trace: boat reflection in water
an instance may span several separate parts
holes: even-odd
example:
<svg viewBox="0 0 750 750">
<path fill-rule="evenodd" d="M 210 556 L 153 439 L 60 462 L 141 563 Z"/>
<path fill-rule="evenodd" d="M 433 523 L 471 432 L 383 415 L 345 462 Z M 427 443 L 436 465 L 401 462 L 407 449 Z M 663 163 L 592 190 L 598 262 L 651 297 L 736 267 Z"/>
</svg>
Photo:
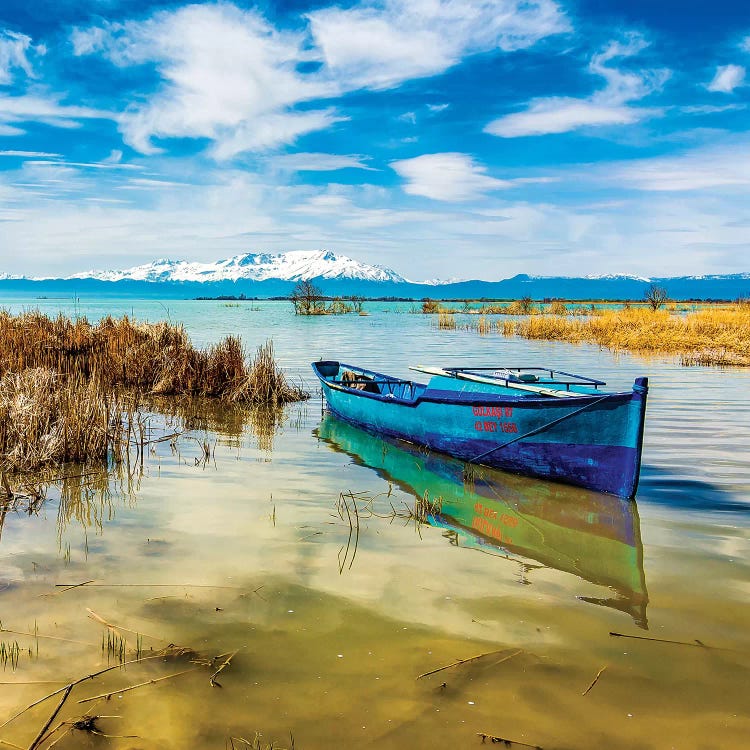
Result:
<svg viewBox="0 0 750 750">
<path fill-rule="evenodd" d="M 528 583 L 528 573 L 541 566 L 574 574 L 589 582 L 609 588 L 613 594 L 605 598 L 578 597 L 584 601 L 610 607 L 629 614 L 638 626 L 647 629 L 646 609 L 648 598 L 643 569 L 643 554 L 636 502 L 569 486 L 523 477 L 484 467 L 469 465 L 443 454 L 429 453 L 409 443 L 373 435 L 327 413 L 317 430 L 317 435 L 335 449 L 350 455 L 357 463 L 371 468 L 404 491 L 417 497 L 442 498 L 441 513 L 428 517 L 431 525 L 445 528 L 451 543 L 517 559 L 521 565 L 523 582 Z"/>
</svg>

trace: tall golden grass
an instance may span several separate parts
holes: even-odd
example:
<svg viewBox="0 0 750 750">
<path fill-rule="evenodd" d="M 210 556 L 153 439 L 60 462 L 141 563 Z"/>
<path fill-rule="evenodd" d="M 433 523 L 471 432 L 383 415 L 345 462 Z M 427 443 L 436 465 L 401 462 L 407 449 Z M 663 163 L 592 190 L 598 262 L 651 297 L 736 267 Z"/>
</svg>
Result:
<svg viewBox="0 0 750 750">
<path fill-rule="evenodd" d="M 268 400 L 280 403 L 303 399 L 305 395 L 300 388 L 290 385 L 273 363 L 273 348 L 270 342 L 259 348 L 254 360 L 249 365 L 239 339 L 231 336 L 206 350 L 194 347 L 182 326 L 163 322 L 154 324 L 137 322 L 125 317 L 117 319 L 108 316 L 95 325 L 83 318 L 74 321 L 62 315 L 54 319 L 35 311 L 13 316 L 3 310 L 0 314 L 0 376 L 7 372 L 19 373 L 32 368 L 46 368 L 65 378 L 79 378 L 84 381 L 91 380 L 106 388 L 121 387 L 151 394 L 205 396 L 251 402 Z"/>
<path fill-rule="evenodd" d="M 32 470 L 44 464 L 105 458 L 111 442 L 109 429 L 111 421 L 119 418 L 121 411 L 119 403 L 106 394 L 95 381 L 84 382 L 79 379 L 65 379 L 50 369 L 32 368 L 19 373 L 7 372 L 0 378 L 0 469 Z"/>
<path fill-rule="evenodd" d="M 445 330 L 456 330 L 456 322 L 454 312 L 440 311 L 438 314 L 438 328 Z"/>
<path fill-rule="evenodd" d="M 560 316 L 534 316 L 515 321 L 498 323 L 498 331 L 506 335 L 517 335 L 531 339 L 562 340 L 574 342 L 591 342 L 615 351 L 633 351 L 657 354 L 679 355 L 683 364 L 726 365 L 750 366 L 750 306 L 740 303 L 731 306 L 707 307 L 685 314 L 676 314 L 664 309 L 653 311 L 642 308 L 635 308 L 603 311 L 599 314 L 588 318 L 568 318 Z"/>
<path fill-rule="evenodd" d="M 51 318 L 35 311 L 13 316 L 3 310 L 0 314 L 0 471 L 16 470 L 30 471 L 50 463 L 79 462 L 106 458 L 110 450 L 119 461 L 137 425 L 134 402 L 139 397 L 171 396 L 210 397 L 237 404 L 263 404 L 278 405 L 309 397 L 301 388 L 290 383 L 276 364 L 271 341 L 260 347 L 249 363 L 239 339 L 232 336 L 205 350 L 194 348 L 182 326 L 165 323 L 151 324 L 107 317 L 94 326 L 85 319 Z M 124 393 L 131 395 L 125 405 Z"/>
</svg>

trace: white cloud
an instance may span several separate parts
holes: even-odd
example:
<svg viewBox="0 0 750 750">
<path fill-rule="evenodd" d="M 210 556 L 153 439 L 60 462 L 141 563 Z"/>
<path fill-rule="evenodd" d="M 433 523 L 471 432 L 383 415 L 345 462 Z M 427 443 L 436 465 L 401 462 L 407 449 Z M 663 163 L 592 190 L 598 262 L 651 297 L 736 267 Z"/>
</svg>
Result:
<svg viewBox="0 0 750 750">
<path fill-rule="evenodd" d="M 619 125 L 632 124 L 642 119 L 646 110 L 635 109 L 624 105 L 620 106 L 601 104 L 574 98 L 554 97 L 537 100 L 531 103 L 525 111 L 506 116 L 489 124 L 484 130 L 494 135 L 507 138 L 568 132 L 588 126 Z"/>
<path fill-rule="evenodd" d="M 218 160 L 224 160 L 246 151 L 264 151 L 273 149 L 284 144 L 292 143 L 299 137 L 308 133 L 329 128 L 333 124 L 348 119 L 337 114 L 333 108 L 323 110 L 316 110 L 300 112 L 272 112 L 260 114 L 250 121 L 243 122 L 231 130 L 230 134 L 223 134 L 218 137 L 215 144 L 210 150 L 211 155 Z"/>
<path fill-rule="evenodd" d="M 406 193 L 423 196 L 436 200 L 447 201 L 464 201 L 479 197 L 487 192 L 509 187 L 511 183 L 507 181 L 496 179 L 486 174 L 486 168 L 476 163 L 469 155 L 460 153 L 438 153 L 423 155 L 419 157 L 391 162 L 391 166 L 406 182 L 403 188 Z"/>
<path fill-rule="evenodd" d="M 269 150 L 292 142 L 304 134 L 329 128 L 345 118 L 331 108 L 301 110 L 298 106 L 361 88 L 385 88 L 415 77 L 442 72 L 466 55 L 496 49 L 508 51 L 527 47 L 547 36 L 569 30 L 568 20 L 554 0 L 377 0 L 347 9 L 329 8 L 308 14 L 309 34 L 276 30 L 256 10 L 245 11 L 231 4 L 195 5 L 157 12 L 145 20 L 102 24 L 94 27 L 73 29 L 71 39 L 75 55 L 101 54 L 119 67 L 153 63 L 163 83 L 151 96 L 135 98 L 118 120 L 126 143 L 145 154 L 159 153 L 158 139 L 180 137 L 212 140 L 211 154 L 222 161 L 242 152 Z M 323 63 L 302 73 L 301 63 Z"/>
<path fill-rule="evenodd" d="M 568 132 L 585 127 L 598 127 L 608 125 L 628 125 L 661 113 L 660 109 L 632 107 L 629 102 L 641 99 L 662 88 L 669 76 L 669 71 L 661 69 L 655 70 L 625 71 L 608 65 L 612 59 L 635 56 L 648 45 L 640 35 L 631 32 L 624 42 L 613 41 L 601 52 L 593 57 L 589 65 L 589 71 L 604 78 L 607 85 L 587 98 L 560 97 L 546 97 L 532 100 L 523 111 L 504 116 L 489 123 L 484 131 L 505 138 Z"/>
<path fill-rule="evenodd" d="M 85 107 L 61 104 L 64 95 L 47 93 L 41 86 L 35 86 L 30 93 L 15 95 L 0 92 L 0 136 L 19 136 L 25 133 L 23 125 L 28 122 L 38 122 L 55 127 L 70 128 L 78 127 L 81 119 L 100 118 L 113 118 L 112 114 Z M 46 55 L 46 47 L 42 45 L 33 46 L 29 36 L 0 28 L 0 85 L 7 85 L 13 83 L 13 75 L 16 68 L 22 70 L 28 78 L 36 78 L 28 57 L 29 51 L 39 55 Z"/>
<path fill-rule="evenodd" d="M 552 0 L 392 0 L 376 0 L 345 9 L 333 7 L 312 12 L 308 16 L 314 41 L 321 51 L 328 73 L 336 80 L 351 88 L 388 88 L 407 80 L 441 73 L 461 60 L 464 56 L 499 49 L 507 52 L 529 47 L 545 37 L 570 30 L 570 24 L 557 3 Z"/>
<path fill-rule="evenodd" d="M 731 93 L 736 88 L 744 83 L 746 72 L 745 68 L 739 65 L 729 64 L 730 65 L 718 66 L 712 81 L 707 85 L 708 91 L 727 93 Z"/>
<path fill-rule="evenodd" d="M 21 68 L 29 77 L 33 77 L 33 72 L 27 56 L 31 43 L 31 38 L 22 34 L 7 30 L 0 30 L 0 85 L 6 85 L 12 83 L 12 68 Z"/>
<path fill-rule="evenodd" d="M 4 150 L 0 152 L 0 156 L 13 157 L 36 158 L 60 158 L 62 154 L 47 152 L 28 151 L 20 150 Z"/>
<path fill-rule="evenodd" d="M 730 103 L 732 104 L 720 105 L 689 105 L 680 107 L 680 111 L 681 111 L 687 114 L 716 114 L 728 111 L 734 111 L 746 109 L 748 105 L 741 103 Z"/>
<path fill-rule="evenodd" d="M 366 158 L 359 155 L 343 155 L 323 153 L 308 153 L 300 152 L 275 156 L 270 161 L 272 167 L 281 171 L 335 171 L 348 168 L 367 170 L 375 169 L 364 163 Z"/>
<path fill-rule="evenodd" d="M 331 84 L 322 82 L 318 76 L 301 74 L 296 67 L 310 58 L 301 35 L 276 30 L 254 11 L 243 11 L 231 4 L 186 6 L 173 11 L 160 11 L 147 20 L 74 31 L 72 38 L 76 54 L 102 53 L 117 66 L 154 63 L 164 83 L 145 103 L 134 103 L 119 119 L 125 141 L 144 154 L 160 151 L 152 139 L 178 137 L 207 138 L 213 141 L 213 155 L 223 160 L 243 151 L 269 149 L 292 141 L 303 134 L 328 127 L 342 118 L 331 109 L 294 111 L 296 105 L 334 93 Z"/>
<path fill-rule="evenodd" d="M 85 107 L 61 104 L 59 97 L 51 95 L 45 96 L 35 94 L 31 95 L 9 96 L 0 93 L 0 134 L 11 135 L 20 135 L 25 132 L 19 125 L 28 122 L 39 122 L 52 126 L 66 128 L 72 128 L 79 127 L 81 119 L 112 119 L 114 115 L 110 113 Z"/>
<path fill-rule="evenodd" d="M 599 171 L 605 175 L 605 180 L 612 181 L 619 186 L 630 186 L 639 190 L 659 192 L 676 192 L 729 189 L 738 189 L 744 194 L 750 186 L 750 153 L 747 142 L 739 145 L 697 149 L 678 156 L 637 160 L 623 165 L 611 164 Z"/>
<path fill-rule="evenodd" d="M 746 52 L 750 52 L 750 35 L 749 35 L 744 38 L 740 44 L 740 48 Z"/>
</svg>

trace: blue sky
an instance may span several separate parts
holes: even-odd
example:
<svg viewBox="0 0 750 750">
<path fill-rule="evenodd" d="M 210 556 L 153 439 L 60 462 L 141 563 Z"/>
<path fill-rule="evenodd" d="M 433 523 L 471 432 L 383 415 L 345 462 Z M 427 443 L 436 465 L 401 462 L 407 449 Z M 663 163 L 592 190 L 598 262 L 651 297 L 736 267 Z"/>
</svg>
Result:
<svg viewBox="0 0 750 750">
<path fill-rule="evenodd" d="M 567 275 L 621 273 L 662 276 L 750 271 L 750 7 L 745 0 L 372 0 L 365 2 L 155 3 L 138 0 L 3 0 L 0 4 L 0 273 L 61 276 L 90 268 L 124 268 L 161 257 L 210 261 L 243 252 L 327 249 L 394 269 L 410 278 L 505 278 L 514 274 Z"/>
</svg>

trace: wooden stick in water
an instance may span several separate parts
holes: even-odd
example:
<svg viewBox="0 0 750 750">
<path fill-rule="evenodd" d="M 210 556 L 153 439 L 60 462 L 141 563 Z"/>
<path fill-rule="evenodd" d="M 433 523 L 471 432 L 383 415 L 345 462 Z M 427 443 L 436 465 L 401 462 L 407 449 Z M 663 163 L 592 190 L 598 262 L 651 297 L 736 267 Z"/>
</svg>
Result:
<svg viewBox="0 0 750 750">
<path fill-rule="evenodd" d="M 37 748 L 45 734 L 59 713 L 73 688 L 72 682 L 63 689 L 63 694 L 57 706 L 42 728 L 29 747 L 29 750 L 34 750 Z"/>
<path fill-rule="evenodd" d="M 8 725 L 27 711 L 54 696 L 66 691 L 68 687 L 72 687 L 88 680 L 115 669 L 120 669 L 127 665 L 157 658 L 163 658 L 161 654 L 156 654 L 138 658 L 114 665 L 108 667 L 96 672 L 78 679 L 61 688 L 46 695 L 30 704 L 23 709 L 12 716 L 0 725 L 0 730 Z"/>
<path fill-rule="evenodd" d="M 61 588 L 60 594 L 70 590 L 90 584 L 95 582 L 95 578 L 90 580 L 75 584 L 55 584 L 56 588 Z"/>
<path fill-rule="evenodd" d="M 212 687 L 222 687 L 222 685 L 215 680 L 216 676 L 224 669 L 229 665 L 234 656 L 238 653 L 239 649 L 229 654 L 225 660 L 218 668 L 210 677 L 209 682 Z"/>
<path fill-rule="evenodd" d="M 145 686 L 150 685 L 179 676 L 187 673 L 196 671 L 203 667 L 196 667 L 189 669 L 158 678 L 156 678 L 120 689 L 79 700 L 78 703 L 85 703 L 100 699 L 109 699 L 112 695 L 117 695 Z"/>
<path fill-rule="evenodd" d="M 624 634 L 617 632 L 610 631 L 609 635 L 615 637 L 619 637 L 670 644 L 704 648 L 707 649 L 716 649 L 716 647 L 708 646 L 697 639 L 693 642 L 687 642 L 675 640 L 671 640 L 635 635 Z M 726 649 L 718 649 L 722 651 Z"/>
<path fill-rule="evenodd" d="M 529 744 L 515 740 L 511 740 L 487 733 L 478 731 L 477 736 L 481 736 L 483 744 L 488 739 L 493 743 L 504 743 L 506 746 L 517 745 L 529 748 L 533 750 L 543 750 L 540 746 Z"/>
<path fill-rule="evenodd" d="M 593 688 L 598 681 L 603 672 L 608 668 L 605 664 L 598 672 L 593 680 L 590 684 L 582 694 L 582 696 L 587 695 L 589 691 Z"/>
<path fill-rule="evenodd" d="M 473 661 L 477 660 L 484 657 L 495 654 L 502 653 L 503 649 L 498 651 L 488 652 L 469 658 L 458 660 L 445 666 L 427 672 L 419 675 L 416 679 L 420 679 L 456 666 Z M 499 664 L 512 658 L 521 653 L 522 653 L 523 649 L 519 649 L 496 662 Z"/>
</svg>

